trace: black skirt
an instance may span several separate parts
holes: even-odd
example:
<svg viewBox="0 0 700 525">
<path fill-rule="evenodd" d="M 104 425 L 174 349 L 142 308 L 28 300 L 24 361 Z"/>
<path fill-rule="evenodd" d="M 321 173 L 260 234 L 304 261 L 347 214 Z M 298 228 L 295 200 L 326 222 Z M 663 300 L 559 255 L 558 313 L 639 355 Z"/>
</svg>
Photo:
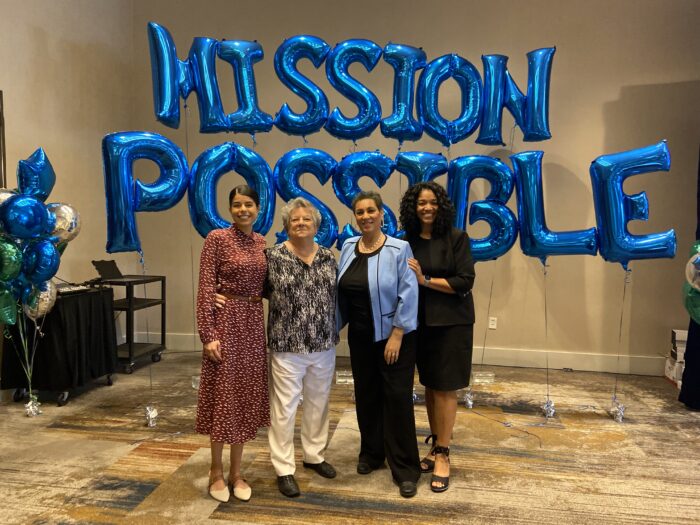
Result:
<svg viewBox="0 0 700 525">
<path fill-rule="evenodd" d="M 438 326 L 419 326 L 417 333 L 418 338 L 417 353 L 417 365 L 420 383 L 428 388 L 440 391 L 451 391 L 463 388 L 469 385 L 471 370 L 473 338 L 473 324 L 466 325 Z"/>
</svg>

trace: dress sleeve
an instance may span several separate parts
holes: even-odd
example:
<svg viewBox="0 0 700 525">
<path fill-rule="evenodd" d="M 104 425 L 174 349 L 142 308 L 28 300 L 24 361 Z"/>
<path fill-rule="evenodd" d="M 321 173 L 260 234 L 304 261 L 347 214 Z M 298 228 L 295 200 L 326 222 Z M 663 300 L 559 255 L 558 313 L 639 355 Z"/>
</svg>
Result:
<svg viewBox="0 0 700 525">
<path fill-rule="evenodd" d="M 470 248 L 470 240 L 466 233 L 458 230 L 453 230 L 451 246 L 453 253 L 455 265 L 455 275 L 445 279 L 452 289 L 459 295 L 467 295 L 471 290 L 473 286 L 475 277 L 475 270 Z"/>
<path fill-rule="evenodd" d="M 218 244 L 216 236 L 212 232 L 206 237 L 201 254 L 200 261 L 199 281 L 197 301 L 197 322 L 200 339 L 204 345 L 218 339 L 216 332 L 215 305 L 214 296 L 216 291 L 217 279 Z"/>
<path fill-rule="evenodd" d="M 398 302 L 394 316 L 393 325 L 407 331 L 412 331 L 416 327 L 418 311 L 418 282 L 414 272 L 410 268 L 407 262 L 409 258 L 413 258 L 413 253 L 408 243 L 405 243 L 399 253 L 397 262 L 398 284 Z"/>
</svg>

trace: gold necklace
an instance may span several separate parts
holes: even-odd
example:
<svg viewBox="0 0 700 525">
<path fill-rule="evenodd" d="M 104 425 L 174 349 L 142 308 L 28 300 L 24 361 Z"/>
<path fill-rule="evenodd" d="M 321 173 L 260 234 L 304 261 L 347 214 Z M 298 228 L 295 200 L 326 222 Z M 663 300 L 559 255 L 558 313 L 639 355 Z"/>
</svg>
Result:
<svg viewBox="0 0 700 525">
<path fill-rule="evenodd" d="M 362 251 L 365 253 L 371 253 L 384 242 L 385 236 L 381 232 L 376 241 L 370 246 L 367 245 L 363 237 L 361 238 L 361 242 L 363 249 Z"/>
</svg>

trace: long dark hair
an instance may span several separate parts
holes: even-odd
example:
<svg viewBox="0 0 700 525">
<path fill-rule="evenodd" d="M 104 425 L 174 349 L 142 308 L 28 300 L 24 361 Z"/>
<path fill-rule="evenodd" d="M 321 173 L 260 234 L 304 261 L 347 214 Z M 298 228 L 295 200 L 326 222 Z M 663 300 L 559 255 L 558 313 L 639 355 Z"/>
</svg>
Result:
<svg viewBox="0 0 700 525">
<path fill-rule="evenodd" d="M 246 196 L 252 199 L 258 208 L 260 205 L 260 200 L 257 191 L 248 185 L 243 184 L 234 187 L 231 191 L 229 195 L 229 208 L 232 206 L 233 200 L 236 195 L 241 195 Z"/>
<path fill-rule="evenodd" d="M 416 211 L 418 198 L 422 190 L 427 190 L 431 191 L 436 195 L 438 206 L 431 236 L 438 237 L 448 234 L 452 227 L 455 215 L 455 209 L 445 189 L 434 181 L 428 182 L 420 182 L 408 188 L 401 199 L 400 208 L 400 222 L 408 237 L 415 237 L 419 235 L 421 231 L 421 224 Z"/>
</svg>

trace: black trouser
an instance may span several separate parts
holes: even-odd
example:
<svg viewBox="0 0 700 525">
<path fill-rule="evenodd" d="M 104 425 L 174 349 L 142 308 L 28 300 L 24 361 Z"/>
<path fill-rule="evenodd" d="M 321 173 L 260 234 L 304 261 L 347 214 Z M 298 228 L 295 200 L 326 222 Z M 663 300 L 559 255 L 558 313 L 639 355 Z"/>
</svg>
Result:
<svg viewBox="0 0 700 525">
<path fill-rule="evenodd" d="M 396 482 L 417 481 L 420 476 L 419 460 L 416 436 L 413 400 L 413 383 L 416 354 L 415 343 L 415 331 L 404 335 L 398 360 L 395 364 L 388 365 L 383 357 L 386 340 L 374 343 L 368 334 L 359 333 L 350 328 L 348 340 L 350 351 L 355 393 L 357 418 L 361 436 L 361 443 L 359 461 L 367 463 L 374 468 L 380 467 L 386 458 Z"/>
</svg>

